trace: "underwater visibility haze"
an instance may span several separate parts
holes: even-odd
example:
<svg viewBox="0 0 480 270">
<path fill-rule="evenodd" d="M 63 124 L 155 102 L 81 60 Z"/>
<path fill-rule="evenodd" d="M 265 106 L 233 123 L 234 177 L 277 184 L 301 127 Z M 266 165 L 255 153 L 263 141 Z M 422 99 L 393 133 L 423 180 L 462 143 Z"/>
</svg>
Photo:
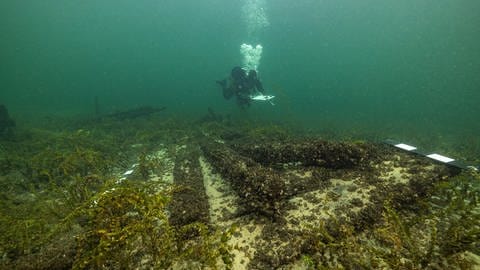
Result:
<svg viewBox="0 0 480 270">
<path fill-rule="evenodd" d="M 408 129 L 413 134 L 439 137 L 450 140 L 460 140 L 480 133 L 478 121 L 480 93 L 480 56 L 479 3 L 475 1 L 322 1 L 214 1 L 68 1 L 6 1 L 0 3 L 1 30 L 0 97 L 14 115 L 75 115 L 92 113 L 94 96 L 98 98 L 102 111 L 107 112 L 143 105 L 167 106 L 170 112 L 191 117 L 211 107 L 223 113 L 239 113 L 233 103 L 224 101 L 214 81 L 229 74 L 232 67 L 241 64 L 240 45 L 244 43 L 263 46 L 259 75 L 268 93 L 278 96 L 274 107 L 256 103 L 249 112 L 252 117 L 265 116 L 274 121 L 295 121 L 314 129 L 359 129 L 369 133 L 384 131 L 393 135 Z"/>
<path fill-rule="evenodd" d="M 113 269 L 128 268 L 187 269 L 203 267 L 226 269 L 312 269 L 317 268 L 374 269 L 388 265 L 387 269 L 468 269 L 480 265 L 479 172 L 466 172 L 394 150 L 380 143 L 389 138 L 457 158 L 469 164 L 480 165 L 480 0 L 237 0 L 159 0 L 118 1 L 1 0 L 0 9 L 0 236 L 0 267 L 23 269 Z M 235 81 L 232 70 L 236 66 L 245 76 L 256 74 L 264 90 L 261 94 Z M 227 99 L 222 83 L 235 85 Z"/>
</svg>

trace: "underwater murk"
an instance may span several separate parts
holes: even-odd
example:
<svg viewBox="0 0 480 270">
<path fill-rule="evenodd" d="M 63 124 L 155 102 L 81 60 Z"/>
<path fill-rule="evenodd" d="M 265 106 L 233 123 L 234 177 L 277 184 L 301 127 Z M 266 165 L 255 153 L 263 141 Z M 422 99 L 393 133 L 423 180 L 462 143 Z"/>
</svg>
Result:
<svg viewBox="0 0 480 270">
<path fill-rule="evenodd" d="M 2 41 L 0 74 L 0 269 L 480 269 L 480 151 L 477 94 L 480 84 L 476 71 L 480 70 L 479 37 L 480 4 L 463 1 L 401 1 L 292 1 L 242 0 L 235 4 L 218 1 L 99 1 L 95 2 L 9 1 L 0 2 L 0 37 Z"/>
</svg>

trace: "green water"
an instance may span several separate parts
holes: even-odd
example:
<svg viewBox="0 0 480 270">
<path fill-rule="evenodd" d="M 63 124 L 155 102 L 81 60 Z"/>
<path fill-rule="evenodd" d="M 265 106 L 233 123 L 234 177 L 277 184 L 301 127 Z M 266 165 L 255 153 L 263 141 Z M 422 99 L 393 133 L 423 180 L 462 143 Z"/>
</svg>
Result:
<svg viewBox="0 0 480 270">
<path fill-rule="evenodd" d="M 297 123 L 308 129 L 384 137 L 393 137 L 407 141 L 432 141 L 440 146 L 447 143 L 459 147 L 480 149 L 479 135 L 480 95 L 480 2 L 472 0 L 364 0 L 302 0 L 298 1 L 268 0 L 262 5 L 270 24 L 253 36 L 248 34 L 242 11 L 246 1 L 203 0 L 199 1 L 125 1 L 2 0 L 0 5 L 0 103 L 5 104 L 20 126 L 22 119 L 41 116 L 91 115 L 94 111 L 93 100 L 96 96 L 104 113 L 145 105 L 166 106 L 169 114 L 195 119 L 210 107 L 222 114 L 232 114 L 252 120 Z M 276 96 L 275 106 L 265 103 L 256 103 L 246 112 L 239 110 L 234 102 L 224 100 L 214 81 L 227 75 L 232 67 L 241 63 L 239 47 L 244 42 L 264 45 L 259 73 L 267 92 Z"/>
</svg>

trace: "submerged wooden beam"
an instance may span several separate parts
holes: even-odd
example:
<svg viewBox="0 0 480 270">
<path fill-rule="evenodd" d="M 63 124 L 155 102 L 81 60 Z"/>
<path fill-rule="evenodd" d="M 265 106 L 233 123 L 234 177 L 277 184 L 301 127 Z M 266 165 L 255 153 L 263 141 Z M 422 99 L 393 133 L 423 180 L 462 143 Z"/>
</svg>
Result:
<svg viewBox="0 0 480 270">
<path fill-rule="evenodd" d="M 260 144 L 253 143 L 249 144 L 234 144 L 233 148 L 242 154 L 250 157 L 254 160 L 262 164 L 267 165 L 286 163 L 294 163 L 299 162 L 306 166 L 318 166 L 335 169 L 346 168 L 351 168 L 357 165 L 368 156 L 367 149 L 363 146 L 350 143 L 334 142 L 326 141 L 325 140 L 308 140 L 285 142 L 262 143 Z"/>
<path fill-rule="evenodd" d="M 281 179 L 280 175 L 271 168 L 265 167 L 249 158 L 239 155 L 224 144 L 206 139 L 201 144 L 204 155 L 216 171 L 229 181 L 232 187 L 242 200 L 247 208 L 247 211 L 256 212 L 267 216 L 273 218 L 278 214 L 282 201 L 286 197 L 285 186 L 285 182 Z"/>
<path fill-rule="evenodd" d="M 174 184 L 179 186 L 180 190 L 174 194 L 172 200 L 170 208 L 171 215 L 170 218 L 170 222 L 172 225 L 179 226 L 186 225 L 195 222 L 199 222 L 208 223 L 209 213 L 209 207 L 208 200 L 203 183 L 203 176 L 199 161 L 200 151 L 195 147 L 191 145 L 178 150 L 173 173 L 174 179 Z"/>
</svg>

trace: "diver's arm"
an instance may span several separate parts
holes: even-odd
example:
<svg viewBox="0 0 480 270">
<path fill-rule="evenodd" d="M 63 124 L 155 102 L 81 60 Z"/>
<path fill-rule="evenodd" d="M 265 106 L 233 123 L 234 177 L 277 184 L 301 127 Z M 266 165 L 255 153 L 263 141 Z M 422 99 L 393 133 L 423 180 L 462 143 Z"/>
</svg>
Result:
<svg viewBox="0 0 480 270">
<path fill-rule="evenodd" d="M 257 79 L 255 85 L 255 89 L 256 87 L 257 91 L 262 92 L 260 93 L 264 94 L 264 89 L 262 83 L 261 84 L 260 80 Z"/>
</svg>

